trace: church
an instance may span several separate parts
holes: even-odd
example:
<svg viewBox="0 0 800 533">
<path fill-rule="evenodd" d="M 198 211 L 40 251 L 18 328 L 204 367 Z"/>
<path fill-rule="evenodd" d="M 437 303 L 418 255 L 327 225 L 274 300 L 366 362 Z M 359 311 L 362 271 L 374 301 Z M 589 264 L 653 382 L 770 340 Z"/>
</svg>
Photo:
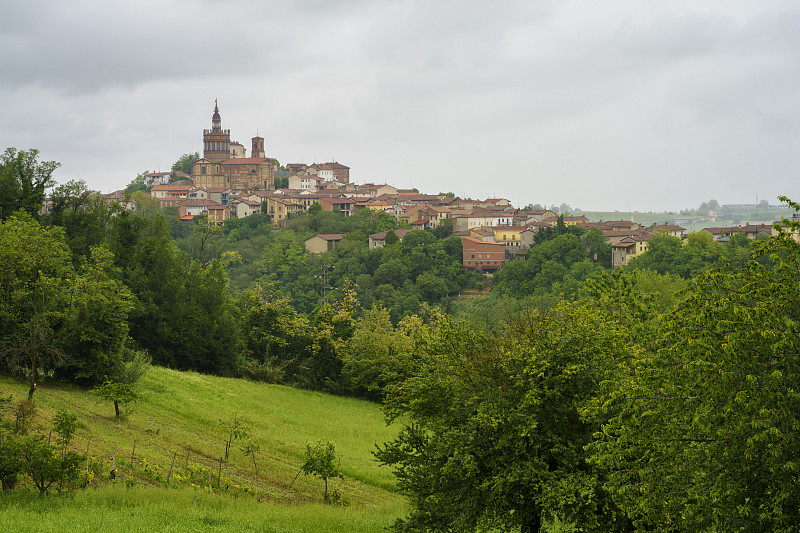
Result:
<svg viewBox="0 0 800 533">
<path fill-rule="evenodd" d="M 275 166 L 273 161 L 265 157 L 264 138 L 257 136 L 252 138 L 251 157 L 246 157 L 246 149 L 239 143 L 230 141 L 230 130 L 223 130 L 217 102 L 216 101 L 212 120 L 212 128 L 203 131 L 203 157 L 192 166 L 191 177 L 195 187 L 207 189 L 216 188 L 246 190 L 273 190 Z"/>
</svg>

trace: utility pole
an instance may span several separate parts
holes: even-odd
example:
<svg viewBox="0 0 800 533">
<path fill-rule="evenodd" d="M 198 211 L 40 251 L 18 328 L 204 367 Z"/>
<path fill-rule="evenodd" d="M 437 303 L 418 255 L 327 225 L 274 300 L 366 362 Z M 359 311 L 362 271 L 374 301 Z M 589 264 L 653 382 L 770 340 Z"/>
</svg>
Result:
<svg viewBox="0 0 800 533">
<path fill-rule="evenodd" d="M 329 285 L 329 270 L 335 267 L 326 262 L 322 262 L 322 273 L 321 277 L 322 283 L 322 305 L 324 306 L 328 304 L 328 300 L 327 295 L 328 291 L 335 289 Z"/>
</svg>

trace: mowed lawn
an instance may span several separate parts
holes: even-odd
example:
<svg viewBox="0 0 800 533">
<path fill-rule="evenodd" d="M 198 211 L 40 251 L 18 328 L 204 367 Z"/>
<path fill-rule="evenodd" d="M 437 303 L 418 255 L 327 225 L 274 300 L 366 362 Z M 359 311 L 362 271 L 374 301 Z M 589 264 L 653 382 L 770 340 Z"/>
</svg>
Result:
<svg viewBox="0 0 800 533">
<path fill-rule="evenodd" d="M 185 531 L 227 530 L 290 531 L 377 531 L 407 511 L 405 499 L 393 492 L 394 479 L 390 471 L 376 464 L 370 451 L 397 435 L 398 425 L 387 427 L 379 407 L 373 403 L 291 388 L 153 367 L 142 381 L 143 396 L 122 421 L 115 420 L 113 406 L 80 389 L 41 384 L 33 397 L 40 409 L 39 424 L 46 429 L 57 409 L 76 413 L 80 425 L 72 448 L 91 456 L 93 469 L 99 471 L 88 488 L 68 497 L 39 498 L 32 493 L 4 494 L 0 500 L 0 528 L 17 531 L 94 530 L 117 530 L 113 523 L 129 524 L 118 530 Z M 322 438 L 335 443 L 344 479 L 329 480 L 329 488 L 337 491 L 350 505 L 334 506 L 323 504 L 323 482 L 319 478 L 298 474 L 307 442 L 315 443 Z M 259 476 L 254 480 L 253 456 L 245 455 L 234 440 L 228 461 L 219 461 L 225 452 L 226 432 L 220 420 L 231 420 L 235 415 L 247 419 L 251 437 L 261 448 L 255 458 Z M 26 385 L 0 377 L 0 396 L 26 397 Z M 114 480 L 107 479 L 113 462 L 118 472 Z"/>
</svg>

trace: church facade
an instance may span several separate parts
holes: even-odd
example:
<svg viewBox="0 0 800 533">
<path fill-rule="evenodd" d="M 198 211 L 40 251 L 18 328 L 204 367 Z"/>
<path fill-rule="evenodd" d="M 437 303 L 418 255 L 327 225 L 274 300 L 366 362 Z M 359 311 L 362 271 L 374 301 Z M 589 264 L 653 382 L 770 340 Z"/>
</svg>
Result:
<svg viewBox="0 0 800 533">
<path fill-rule="evenodd" d="M 230 130 L 222 129 L 218 106 L 216 102 L 212 118 L 212 128 L 203 131 L 203 157 L 196 162 L 192 168 L 191 176 L 194 186 L 198 188 L 227 188 L 243 190 L 273 190 L 275 166 L 272 160 L 265 157 L 264 138 L 257 136 L 252 138 L 251 157 L 246 157 L 246 149 L 239 143 L 230 141 Z"/>
</svg>

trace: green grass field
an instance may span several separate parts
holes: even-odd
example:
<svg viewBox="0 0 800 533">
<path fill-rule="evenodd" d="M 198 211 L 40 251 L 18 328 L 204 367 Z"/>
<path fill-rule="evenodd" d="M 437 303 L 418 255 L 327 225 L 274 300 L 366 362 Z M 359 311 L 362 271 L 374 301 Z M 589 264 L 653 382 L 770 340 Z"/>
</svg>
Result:
<svg viewBox="0 0 800 533">
<path fill-rule="evenodd" d="M 284 387 L 175 371 L 154 367 L 142 381 L 143 399 L 134 405 L 123 421 L 115 421 L 113 406 L 82 390 L 41 384 L 34 397 L 40 409 L 39 424 L 45 429 L 58 409 L 77 413 L 80 425 L 73 447 L 84 454 L 88 448 L 96 474 L 89 488 L 68 496 L 40 498 L 34 491 L 19 490 L 0 496 L 0 530 L 27 531 L 249 531 L 378 531 L 407 512 L 405 499 L 393 492 L 394 479 L 390 471 L 378 467 L 370 452 L 376 444 L 392 439 L 399 428 L 386 426 L 380 408 L 372 403 Z M 323 481 L 301 474 L 293 481 L 302 463 L 306 443 L 325 438 L 335 443 L 345 478 L 328 481 L 349 503 L 348 507 L 322 504 Z M 256 491 L 252 458 L 243 454 L 234 441 L 228 462 L 219 463 L 225 449 L 226 434 L 218 421 L 237 414 L 250 420 L 252 437 L 262 446 L 257 459 L 258 475 Z M 25 385 L 0 377 L 0 395 L 23 399 L 27 390 Z M 113 481 L 107 478 L 114 459 L 118 473 Z"/>
</svg>

